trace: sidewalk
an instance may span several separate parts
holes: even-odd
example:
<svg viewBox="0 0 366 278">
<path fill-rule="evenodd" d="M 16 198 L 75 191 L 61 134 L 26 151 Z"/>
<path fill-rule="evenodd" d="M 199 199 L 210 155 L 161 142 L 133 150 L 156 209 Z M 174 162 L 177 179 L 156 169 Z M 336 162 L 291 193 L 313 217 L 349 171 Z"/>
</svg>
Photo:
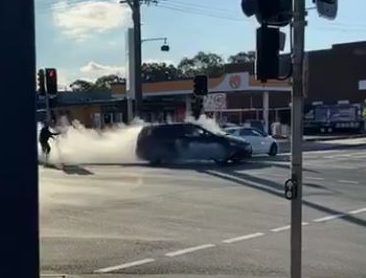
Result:
<svg viewBox="0 0 366 278">
<path fill-rule="evenodd" d="M 363 136 L 359 136 L 349 137 L 341 136 L 329 138 L 324 138 L 314 139 L 316 138 L 305 139 L 303 143 L 303 151 L 324 150 L 330 149 L 345 148 L 353 147 L 366 146 L 366 137 L 364 134 Z M 280 152 L 285 153 L 290 152 L 291 145 L 289 140 L 278 140 Z"/>
</svg>

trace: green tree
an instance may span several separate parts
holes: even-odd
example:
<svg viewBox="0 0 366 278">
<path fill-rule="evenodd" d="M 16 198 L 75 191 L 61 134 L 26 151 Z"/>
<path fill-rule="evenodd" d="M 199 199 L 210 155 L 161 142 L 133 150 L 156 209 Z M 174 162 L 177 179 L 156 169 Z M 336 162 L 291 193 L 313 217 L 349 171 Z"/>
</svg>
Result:
<svg viewBox="0 0 366 278">
<path fill-rule="evenodd" d="M 87 92 L 93 90 L 94 86 L 94 83 L 87 81 L 79 79 L 70 84 L 72 91 L 77 92 Z"/>
<path fill-rule="evenodd" d="M 182 78 L 182 74 L 180 70 L 179 70 L 173 65 L 172 64 L 168 65 L 165 63 L 144 63 L 142 66 L 142 75 L 143 81 L 148 82 L 155 82 L 173 80 L 177 80 Z"/>
<path fill-rule="evenodd" d="M 240 52 L 234 55 L 232 55 L 228 58 L 228 62 L 232 64 L 237 64 L 250 63 L 255 61 L 255 59 L 256 55 L 254 51 L 250 51 L 248 52 Z"/>
<path fill-rule="evenodd" d="M 222 57 L 214 53 L 206 53 L 201 51 L 192 58 L 188 58 L 186 57 L 181 60 L 177 67 L 182 73 L 184 77 L 191 78 L 195 75 L 200 74 L 205 74 L 211 77 L 217 77 L 221 76 L 224 72 L 224 61 Z"/>
<path fill-rule="evenodd" d="M 110 75 L 102 76 L 97 79 L 94 86 L 96 90 L 107 90 L 107 91 L 111 89 L 111 85 L 114 83 L 118 83 L 125 82 L 125 79 L 117 75 L 113 74 Z"/>
</svg>

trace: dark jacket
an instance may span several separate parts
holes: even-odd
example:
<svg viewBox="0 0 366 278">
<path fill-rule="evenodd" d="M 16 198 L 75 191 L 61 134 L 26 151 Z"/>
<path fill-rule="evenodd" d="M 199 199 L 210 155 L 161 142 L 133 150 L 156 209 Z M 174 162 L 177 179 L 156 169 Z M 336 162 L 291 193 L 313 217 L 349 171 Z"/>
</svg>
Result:
<svg viewBox="0 0 366 278">
<path fill-rule="evenodd" d="M 41 130 L 39 138 L 39 140 L 41 144 L 43 143 L 47 143 L 50 138 L 54 138 L 52 137 L 59 134 L 57 133 L 53 133 L 49 131 L 48 127 L 43 127 Z"/>
</svg>

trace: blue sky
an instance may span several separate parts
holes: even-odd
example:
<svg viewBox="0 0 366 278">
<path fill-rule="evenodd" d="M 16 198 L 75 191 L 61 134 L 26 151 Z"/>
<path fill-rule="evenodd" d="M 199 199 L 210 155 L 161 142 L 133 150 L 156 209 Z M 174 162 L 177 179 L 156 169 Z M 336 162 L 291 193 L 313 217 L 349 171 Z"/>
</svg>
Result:
<svg viewBox="0 0 366 278">
<path fill-rule="evenodd" d="M 36 0 L 37 67 L 55 67 L 59 69 L 60 82 L 65 85 L 78 78 L 93 79 L 107 73 L 119 73 L 124 74 L 125 62 L 125 36 L 126 28 L 131 25 L 131 16 L 127 5 L 118 4 L 119 1 L 99 0 Z M 225 58 L 240 51 L 249 51 L 255 49 L 255 29 L 257 25 L 255 18 L 246 18 L 241 12 L 239 0 L 161 0 L 159 5 L 144 6 L 142 12 L 142 38 L 167 37 L 172 50 L 167 53 L 160 51 L 161 42 L 148 42 L 143 44 L 143 61 L 165 61 L 178 63 L 182 57 L 190 57 L 202 50 L 214 52 Z M 366 6 L 366 0 L 340 0 L 337 20 L 331 21 L 318 17 L 316 10 L 309 10 L 308 25 L 306 33 L 306 49 L 312 49 L 330 48 L 332 44 L 346 42 L 366 40 L 366 21 L 364 13 Z M 313 6 L 311 0 L 307 0 L 307 6 Z"/>
</svg>

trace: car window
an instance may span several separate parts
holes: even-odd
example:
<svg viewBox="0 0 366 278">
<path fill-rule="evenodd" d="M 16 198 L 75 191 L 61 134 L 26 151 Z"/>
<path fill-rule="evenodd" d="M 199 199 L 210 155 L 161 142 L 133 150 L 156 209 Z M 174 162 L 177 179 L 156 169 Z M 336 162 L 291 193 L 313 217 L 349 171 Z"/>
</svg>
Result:
<svg viewBox="0 0 366 278">
<path fill-rule="evenodd" d="M 182 129 L 178 126 L 176 126 L 172 125 L 172 126 L 167 125 L 165 126 L 161 126 L 155 129 L 153 133 L 154 136 L 158 138 L 174 138 L 180 136 L 182 133 Z"/>
<path fill-rule="evenodd" d="M 233 135 L 237 133 L 237 129 L 227 129 L 225 130 L 227 134 Z"/>
<path fill-rule="evenodd" d="M 241 130 L 240 133 L 241 136 L 257 136 L 262 137 L 262 135 L 257 131 L 253 129 L 245 128 Z"/>
<path fill-rule="evenodd" d="M 253 135 L 254 136 L 263 137 L 263 134 L 260 132 L 254 129 L 251 130 L 251 131 Z"/>
<path fill-rule="evenodd" d="M 202 129 L 198 127 L 191 125 L 189 125 L 184 128 L 184 135 L 190 137 L 198 137 L 202 136 L 206 133 L 205 130 Z"/>
</svg>

